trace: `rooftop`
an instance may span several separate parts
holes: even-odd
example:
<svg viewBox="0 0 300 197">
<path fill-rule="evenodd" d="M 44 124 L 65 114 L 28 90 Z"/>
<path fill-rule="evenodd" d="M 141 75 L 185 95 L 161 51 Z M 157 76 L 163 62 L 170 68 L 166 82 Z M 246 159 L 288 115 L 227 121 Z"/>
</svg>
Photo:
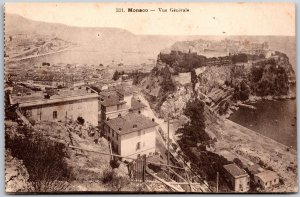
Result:
<svg viewBox="0 0 300 197">
<path fill-rule="evenodd" d="M 27 107 L 40 105 L 51 104 L 61 102 L 66 102 L 70 101 L 86 99 L 93 98 L 99 98 L 98 94 L 92 91 L 88 88 L 87 90 L 85 86 L 81 88 L 71 89 L 60 89 L 52 90 L 51 93 L 50 98 L 45 98 L 45 95 L 47 95 L 47 92 L 27 92 L 25 95 L 24 93 L 20 95 L 16 94 L 12 94 L 11 96 L 12 104 L 20 103 L 19 104 L 20 107 Z"/>
<path fill-rule="evenodd" d="M 158 124 L 150 119 L 140 114 L 130 113 L 126 115 L 118 117 L 113 119 L 107 120 L 105 122 L 109 127 L 115 131 L 120 135 L 121 135 L 142 130 L 143 129 L 151 128 L 157 126 Z"/>
<path fill-rule="evenodd" d="M 137 98 L 132 98 L 131 103 L 131 110 L 135 110 L 140 109 L 148 106 L 146 106 L 146 105 L 141 102 L 142 101 L 135 99 Z"/>
<path fill-rule="evenodd" d="M 237 177 L 244 175 L 248 175 L 245 170 L 242 169 L 235 164 L 234 163 L 232 164 L 225 165 L 223 166 L 225 170 L 231 174 L 232 176 Z"/>
<path fill-rule="evenodd" d="M 119 104 L 123 104 L 127 102 L 123 100 L 117 93 L 113 92 L 108 92 L 102 93 L 101 91 L 100 96 L 101 94 L 100 98 L 101 96 L 100 104 L 106 107 L 110 106 L 114 106 Z"/>
<path fill-rule="evenodd" d="M 277 173 L 274 172 L 269 170 L 268 170 L 261 172 L 255 175 L 258 177 L 264 182 L 267 182 L 272 181 L 277 178 L 279 178 L 277 174 Z"/>
<path fill-rule="evenodd" d="M 255 164 L 252 164 L 254 165 L 249 165 L 251 166 L 247 167 L 249 171 L 253 174 L 257 174 L 263 171 L 264 171 L 259 165 Z"/>
</svg>

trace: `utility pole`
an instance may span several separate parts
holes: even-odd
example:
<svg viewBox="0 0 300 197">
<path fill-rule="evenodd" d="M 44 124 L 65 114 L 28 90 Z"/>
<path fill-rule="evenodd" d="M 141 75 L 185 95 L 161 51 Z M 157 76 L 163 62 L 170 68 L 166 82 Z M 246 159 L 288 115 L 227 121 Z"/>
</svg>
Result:
<svg viewBox="0 0 300 197">
<path fill-rule="evenodd" d="M 219 172 L 217 172 L 217 182 L 216 191 L 218 194 L 219 188 L 218 190 L 219 184 Z"/>
<path fill-rule="evenodd" d="M 169 165 L 170 155 L 170 151 L 169 147 L 170 143 L 169 145 L 170 141 L 169 134 L 169 114 L 168 112 L 167 119 L 167 130 L 168 134 L 167 139 L 167 165 Z M 169 168 L 168 170 L 168 175 L 170 178 Z"/>
</svg>

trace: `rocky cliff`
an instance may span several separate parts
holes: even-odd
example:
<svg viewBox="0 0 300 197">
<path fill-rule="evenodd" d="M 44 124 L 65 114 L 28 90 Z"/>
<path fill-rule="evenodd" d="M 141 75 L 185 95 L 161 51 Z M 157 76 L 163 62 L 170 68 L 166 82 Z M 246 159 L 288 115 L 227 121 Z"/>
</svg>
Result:
<svg viewBox="0 0 300 197">
<path fill-rule="evenodd" d="M 269 58 L 262 56 L 255 56 L 246 54 L 240 55 L 215 58 L 206 58 L 193 53 L 173 52 L 169 54 L 159 54 L 157 64 L 153 69 L 150 74 L 142 80 L 141 85 L 143 92 L 146 96 L 152 107 L 160 117 L 165 117 L 169 114 L 172 118 L 177 118 L 182 115 L 184 109 L 187 101 L 193 97 L 197 97 L 204 101 L 209 110 L 219 115 L 226 114 L 228 110 L 234 108 L 236 103 L 240 101 L 246 101 L 252 96 L 261 97 L 269 96 L 270 98 L 291 97 L 292 89 L 295 78 L 295 74 L 287 56 L 283 53 L 277 52 Z M 176 80 L 181 73 L 191 73 L 190 83 L 181 84 Z"/>
</svg>

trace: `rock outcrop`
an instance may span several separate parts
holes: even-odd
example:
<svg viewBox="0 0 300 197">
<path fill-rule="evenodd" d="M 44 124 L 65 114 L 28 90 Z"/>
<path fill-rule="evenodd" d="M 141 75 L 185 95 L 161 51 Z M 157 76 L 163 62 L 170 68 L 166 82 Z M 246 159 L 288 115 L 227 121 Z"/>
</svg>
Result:
<svg viewBox="0 0 300 197">
<path fill-rule="evenodd" d="M 30 189 L 30 183 L 28 182 L 29 176 L 27 170 L 22 161 L 16 158 L 12 157 L 10 150 L 6 150 L 5 153 L 5 191 L 9 193 L 24 192 L 28 192 Z"/>
</svg>

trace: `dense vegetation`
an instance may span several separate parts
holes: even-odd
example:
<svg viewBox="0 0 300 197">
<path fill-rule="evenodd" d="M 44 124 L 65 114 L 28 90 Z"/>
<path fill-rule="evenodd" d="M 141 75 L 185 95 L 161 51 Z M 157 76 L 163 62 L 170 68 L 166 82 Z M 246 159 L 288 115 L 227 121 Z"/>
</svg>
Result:
<svg viewBox="0 0 300 197">
<path fill-rule="evenodd" d="M 250 75 L 251 75 L 251 87 L 250 87 L 253 93 L 254 94 L 259 96 L 276 95 L 284 95 L 288 94 L 289 87 L 287 65 L 281 65 L 280 62 L 276 61 L 273 59 L 269 59 L 264 61 L 259 62 L 252 67 Z"/>
<path fill-rule="evenodd" d="M 45 138 L 41 135 L 26 127 L 19 127 L 17 131 L 18 135 L 6 134 L 5 136 L 6 148 L 10 149 L 12 156 L 22 160 L 29 174 L 29 181 L 31 185 L 32 192 L 61 192 L 66 190 L 69 186 L 67 180 L 69 180 L 71 176 L 71 171 L 66 162 L 64 158 L 68 156 L 65 149 L 65 145 Z M 24 136 L 19 134 L 24 134 Z"/>
<path fill-rule="evenodd" d="M 214 184 L 215 184 L 217 172 L 221 173 L 220 174 L 220 187 L 227 188 L 227 184 L 224 177 L 223 166 L 229 163 L 225 158 L 212 152 L 206 150 L 206 146 L 208 146 L 214 142 L 210 137 L 205 131 L 205 125 L 204 108 L 205 104 L 201 101 L 197 99 L 187 102 L 187 105 L 184 114 L 191 120 L 176 132 L 181 133 L 183 137 L 179 140 L 179 144 L 183 152 L 188 158 L 192 163 L 192 168 L 202 177 L 206 179 Z"/>
<path fill-rule="evenodd" d="M 175 73 L 186 72 L 190 72 L 194 69 L 206 65 L 206 57 L 201 55 L 197 55 L 196 53 L 185 53 L 178 51 L 171 51 L 171 53 L 169 54 L 160 54 L 159 57 L 160 60 L 168 65 L 175 70 Z"/>
</svg>

